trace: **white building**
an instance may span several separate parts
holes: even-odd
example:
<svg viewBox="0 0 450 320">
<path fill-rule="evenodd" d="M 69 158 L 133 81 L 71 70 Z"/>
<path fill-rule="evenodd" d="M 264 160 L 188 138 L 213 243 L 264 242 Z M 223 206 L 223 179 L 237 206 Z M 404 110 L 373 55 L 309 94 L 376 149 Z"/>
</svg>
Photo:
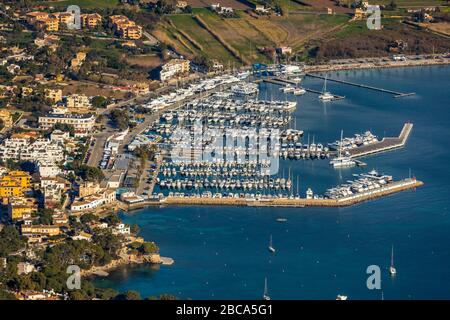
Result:
<svg viewBox="0 0 450 320">
<path fill-rule="evenodd" d="M 16 161 L 24 161 L 50 163 L 60 162 L 65 159 L 64 152 L 64 148 L 59 144 L 47 139 L 41 138 L 34 141 L 28 138 L 7 138 L 0 146 L 0 159 L 4 161 L 10 159 Z"/>
<path fill-rule="evenodd" d="M 172 59 L 172 60 L 165 64 L 161 67 L 160 76 L 160 80 L 163 81 L 167 81 L 176 76 L 185 73 L 189 72 L 190 68 L 190 63 L 188 60 L 180 59 Z"/>
<path fill-rule="evenodd" d="M 122 223 L 120 223 L 112 229 L 112 233 L 116 235 L 120 234 L 121 235 L 129 235 L 131 233 L 130 226 L 128 226 Z"/>
<path fill-rule="evenodd" d="M 38 121 L 41 129 L 46 130 L 53 128 L 54 125 L 58 123 L 72 125 L 75 130 L 75 136 L 79 137 L 86 136 L 92 133 L 92 130 L 95 124 L 95 114 L 75 114 L 67 113 L 65 114 L 50 114 L 46 116 L 40 117 Z"/>
<path fill-rule="evenodd" d="M 63 144 L 64 144 L 65 141 L 69 139 L 69 132 L 65 132 L 60 130 L 55 130 L 51 133 L 50 138 L 50 140 L 53 141 Z"/>
<path fill-rule="evenodd" d="M 54 162 L 48 161 L 38 161 L 37 166 L 40 177 L 54 177 L 58 175 L 62 172 L 60 168 Z"/>
<path fill-rule="evenodd" d="M 114 203 L 116 200 L 116 194 L 115 190 L 108 189 L 92 195 L 81 198 L 76 199 L 71 206 L 71 211 L 77 212 L 82 211 L 86 211 L 91 210 L 103 205 L 108 204 Z"/>
</svg>

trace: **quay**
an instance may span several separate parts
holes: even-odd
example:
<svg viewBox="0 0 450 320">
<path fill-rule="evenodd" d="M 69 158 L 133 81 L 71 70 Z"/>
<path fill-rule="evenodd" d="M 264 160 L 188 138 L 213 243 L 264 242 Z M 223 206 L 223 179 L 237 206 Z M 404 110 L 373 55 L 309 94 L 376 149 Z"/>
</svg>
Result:
<svg viewBox="0 0 450 320">
<path fill-rule="evenodd" d="M 413 123 L 405 123 L 403 127 L 399 136 L 397 137 L 385 137 L 379 142 L 368 145 L 365 145 L 354 149 L 348 150 L 349 156 L 350 158 L 354 158 L 361 157 L 377 153 L 389 151 L 395 149 L 404 147 L 408 139 L 413 127 Z"/>
<path fill-rule="evenodd" d="M 261 80 L 255 82 L 259 82 L 261 81 L 277 85 L 283 86 L 287 84 L 294 85 L 298 84 L 295 81 L 278 77 L 271 77 L 273 78 L 268 78 Z M 322 94 L 322 92 L 317 90 L 307 88 L 302 86 L 302 88 L 309 92 L 317 94 Z M 346 98 L 343 96 L 341 96 L 333 94 L 334 97 L 333 100 L 340 100 Z"/>
<path fill-rule="evenodd" d="M 363 88 L 380 92 L 387 93 L 394 95 L 394 98 L 399 98 L 413 95 L 416 93 L 406 93 L 398 92 L 391 90 L 371 86 L 342 80 L 330 78 L 327 77 L 326 80 L 339 83 L 353 86 Z M 322 76 L 309 73 L 305 73 L 305 76 L 308 76 L 313 78 L 317 78 L 325 80 L 325 79 L 326 78 Z"/>
<path fill-rule="evenodd" d="M 224 197 L 220 198 L 208 197 L 166 197 L 159 200 L 146 201 L 127 206 L 129 210 L 141 209 L 153 205 L 179 205 L 186 206 L 190 205 L 195 206 L 239 206 L 262 207 L 293 207 L 297 208 L 310 207 L 343 207 L 352 205 L 386 196 L 403 191 L 414 189 L 423 185 L 424 183 L 414 178 L 408 178 L 403 180 L 397 181 L 377 189 L 359 193 L 337 199 L 281 198 L 246 198 Z"/>
</svg>

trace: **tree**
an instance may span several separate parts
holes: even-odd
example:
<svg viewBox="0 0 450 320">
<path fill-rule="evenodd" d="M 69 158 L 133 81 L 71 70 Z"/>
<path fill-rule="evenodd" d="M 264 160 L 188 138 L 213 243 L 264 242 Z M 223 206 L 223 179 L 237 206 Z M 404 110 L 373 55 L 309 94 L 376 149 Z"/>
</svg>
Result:
<svg viewBox="0 0 450 320">
<path fill-rule="evenodd" d="M 69 124 L 58 123 L 54 125 L 54 129 L 63 131 L 64 132 L 68 132 L 72 137 L 75 136 L 75 130 L 74 126 Z"/>
<path fill-rule="evenodd" d="M 80 165 L 77 163 L 76 165 L 74 162 L 74 168 L 73 168 L 77 176 L 79 176 L 85 180 L 89 181 L 93 181 L 100 182 L 105 178 L 104 174 L 100 168 L 94 167 L 89 166 L 84 164 Z"/>
<path fill-rule="evenodd" d="M 100 219 L 95 215 L 92 213 L 86 213 L 80 217 L 80 220 L 82 224 L 86 224 L 90 222 L 97 221 Z"/>
<path fill-rule="evenodd" d="M 93 106 L 93 107 L 98 108 L 106 108 L 108 102 L 106 98 L 102 96 L 95 96 L 92 100 L 91 102 Z"/>
<path fill-rule="evenodd" d="M 141 300 L 141 296 L 140 296 L 139 292 L 130 290 L 128 291 L 120 294 L 115 297 L 115 300 Z"/>
<path fill-rule="evenodd" d="M 20 249 L 25 247 L 26 242 L 24 238 L 20 234 L 16 227 L 12 225 L 6 225 L 0 232 L 0 257 L 5 257 L 11 253 L 18 251 Z"/>
<path fill-rule="evenodd" d="M 144 254 L 151 254 L 159 252 L 159 249 L 157 245 L 153 242 L 144 242 L 139 249 L 140 252 Z"/>
</svg>

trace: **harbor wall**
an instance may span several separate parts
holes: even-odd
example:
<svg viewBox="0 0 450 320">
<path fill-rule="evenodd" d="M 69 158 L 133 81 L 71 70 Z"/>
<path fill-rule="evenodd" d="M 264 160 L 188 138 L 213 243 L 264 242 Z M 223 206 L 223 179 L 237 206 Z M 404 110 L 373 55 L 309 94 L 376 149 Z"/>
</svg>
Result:
<svg viewBox="0 0 450 320">
<path fill-rule="evenodd" d="M 308 199 L 304 198 L 292 199 L 287 198 L 265 199 L 225 198 L 211 198 L 171 197 L 167 197 L 159 201 L 143 202 L 129 206 L 128 209 L 133 210 L 143 208 L 152 205 L 181 205 L 185 206 L 190 205 L 199 206 L 197 205 L 208 206 L 242 206 L 265 207 L 341 207 L 348 206 L 407 190 L 414 189 L 423 185 L 423 182 L 413 178 L 410 178 L 399 181 L 393 182 L 383 187 L 377 189 L 364 192 L 347 197 L 338 199 Z"/>
</svg>

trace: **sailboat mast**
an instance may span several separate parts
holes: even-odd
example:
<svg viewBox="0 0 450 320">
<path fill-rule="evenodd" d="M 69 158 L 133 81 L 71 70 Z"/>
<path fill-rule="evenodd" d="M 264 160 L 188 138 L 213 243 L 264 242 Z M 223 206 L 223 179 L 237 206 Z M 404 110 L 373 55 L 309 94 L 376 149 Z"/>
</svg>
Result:
<svg viewBox="0 0 450 320">
<path fill-rule="evenodd" d="M 394 249 L 392 244 L 391 255 L 391 267 L 395 266 L 394 265 Z"/>
</svg>

